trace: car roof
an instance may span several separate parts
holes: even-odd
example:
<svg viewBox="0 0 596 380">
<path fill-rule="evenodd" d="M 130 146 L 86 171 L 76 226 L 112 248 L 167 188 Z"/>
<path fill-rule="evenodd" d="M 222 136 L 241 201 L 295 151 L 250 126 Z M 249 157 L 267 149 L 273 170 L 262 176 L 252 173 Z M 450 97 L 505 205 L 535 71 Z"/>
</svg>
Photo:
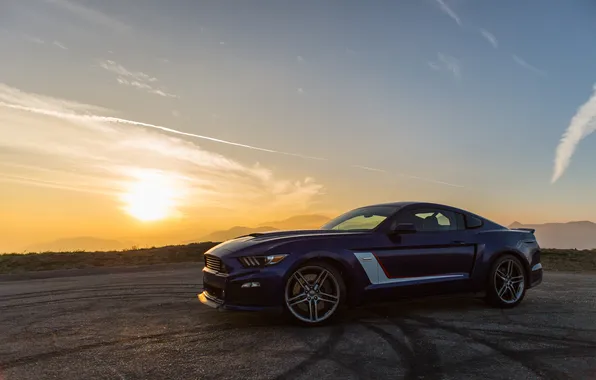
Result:
<svg viewBox="0 0 596 380">
<path fill-rule="evenodd" d="M 438 208 L 454 212 L 479 218 L 489 225 L 496 227 L 500 227 L 507 228 L 500 224 L 493 221 L 487 218 L 473 212 L 460 208 L 454 206 L 450 206 L 445 204 L 417 201 L 402 201 L 400 202 L 393 202 L 370 205 L 368 207 L 382 206 L 395 207 L 396 211 L 404 207 L 412 206 L 416 207 L 425 208 Z"/>
<path fill-rule="evenodd" d="M 479 218 L 490 225 L 497 227 L 503 227 L 503 226 L 487 218 L 470 211 L 456 207 L 444 204 L 428 202 L 416 201 L 402 201 L 398 202 L 393 202 L 374 204 L 366 206 L 360 208 L 369 207 L 394 207 L 396 211 L 402 208 L 411 206 L 423 208 L 438 208 L 472 216 Z"/>
<path fill-rule="evenodd" d="M 393 202 L 385 203 L 370 205 L 367 207 L 385 206 L 401 208 L 408 206 L 413 206 L 433 208 L 439 208 L 448 209 L 453 211 L 457 211 L 463 213 L 474 214 L 469 211 L 452 206 L 444 204 L 416 201 L 403 201 L 399 202 Z"/>
</svg>

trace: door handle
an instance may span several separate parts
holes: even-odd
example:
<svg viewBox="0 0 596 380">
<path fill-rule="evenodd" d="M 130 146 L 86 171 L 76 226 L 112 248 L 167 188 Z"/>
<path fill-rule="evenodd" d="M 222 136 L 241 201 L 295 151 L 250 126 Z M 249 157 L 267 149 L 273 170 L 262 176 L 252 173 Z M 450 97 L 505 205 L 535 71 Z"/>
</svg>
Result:
<svg viewBox="0 0 596 380">
<path fill-rule="evenodd" d="M 466 243 L 465 241 L 455 240 L 451 242 L 454 244 L 463 245 L 467 244 Z"/>
</svg>

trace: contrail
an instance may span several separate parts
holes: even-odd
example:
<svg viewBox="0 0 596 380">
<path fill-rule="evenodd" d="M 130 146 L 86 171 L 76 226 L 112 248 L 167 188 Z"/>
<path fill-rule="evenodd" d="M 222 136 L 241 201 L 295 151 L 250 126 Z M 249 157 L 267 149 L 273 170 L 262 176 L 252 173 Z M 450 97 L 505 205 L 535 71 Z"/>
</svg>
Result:
<svg viewBox="0 0 596 380">
<path fill-rule="evenodd" d="M 275 150 L 253 146 L 201 135 L 185 132 L 157 125 L 129 120 L 120 118 L 94 115 L 80 115 L 30 107 L 0 102 L 0 106 L 48 116 L 51 116 L 64 119 L 84 121 L 94 121 L 125 124 L 130 125 L 140 126 L 157 129 L 170 133 L 192 137 L 234 146 L 260 151 L 315 160 L 328 160 L 325 158 L 316 157 Z"/>
<path fill-rule="evenodd" d="M 454 187 L 463 188 L 464 186 L 437 180 L 421 177 L 400 173 L 389 173 L 394 175 L 398 175 L 404 177 L 417 180 L 429 182 Z M 384 173 L 388 173 L 386 170 L 366 166 L 358 165 L 352 165 L 352 167 L 361 169 L 369 171 Z"/>
<path fill-rule="evenodd" d="M 554 169 L 551 183 L 555 183 L 563 174 L 569 165 L 572 157 L 580 141 L 596 130 L 596 85 L 595 83 L 591 97 L 579 108 L 571 120 L 569 125 L 562 136 L 556 151 L 554 163 Z"/>
<path fill-rule="evenodd" d="M 371 171 L 384 173 L 388 173 L 387 172 L 386 170 L 374 168 L 366 166 L 358 165 L 352 165 L 352 167 L 361 169 Z"/>
<path fill-rule="evenodd" d="M 444 1 L 445 0 L 436 0 L 440 7 L 442 11 L 455 21 L 459 26 L 463 26 L 460 18 Z"/>
<path fill-rule="evenodd" d="M 464 186 L 462 185 L 454 184 L 442 181 L 426 178 L 422 177 L 407 175 L 407 177 L 418 180 L 425 181 L 433 183 L 440 184 L 448 186 L 460 188 L 464 188 Z"/>
<path fill-rule="evenodd" d="M 103 195 L 113 195 L 118 193 L 115 191 L 110 191 L 98 189 L 95 189 L 88 185 L 84 185 L 70 186 L 60 182 L 52 181 L 41 180 L 27 177 L 17 176 L 13 176 L 2 174 L 0 174 L 0 182 L 8 182 L 24 184 L 34 186 L 80 192 L 89 193 L 93 193 Z"/>
<path fill-rule="evenodd" d="M 119 118 L 106 116 L 90 115 L 82 115 L 24 106 L 15 104 L 6 103 L 0 101 L 0 107 L 14 109 L 41 115 L 50 116 L 63 119 L 77 121 L 92 121 L 112 123 L 116 123 L 139 126 L 156 129 L 175 134 L 192 137 L 234 146 L 260 151 L 314 160 L 321 160 L 326 161 L 329 159 L 281 151 L 253 146 L 196 134 L 181 131 L 162 126 Z M 463 186 L 426 178 L 397 173 L 398 175 L 417 180 L 424 181 L 454 187 L 458 187 L 463 188 Z M 352 165 L 352 167 L 389 174 L 386 170 L 359 165 Z"/>
</svg>

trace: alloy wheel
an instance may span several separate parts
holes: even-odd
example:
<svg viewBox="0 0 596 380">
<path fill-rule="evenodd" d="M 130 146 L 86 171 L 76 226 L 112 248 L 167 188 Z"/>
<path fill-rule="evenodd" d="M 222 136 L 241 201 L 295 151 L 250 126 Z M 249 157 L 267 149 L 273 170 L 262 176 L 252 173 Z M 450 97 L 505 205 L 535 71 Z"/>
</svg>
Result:
<svg viewBox="0 0 596 380">
<path fill-rule="evenodd" d="M 523 295 L 525 284 L 525 278 L 523 269 L 518 262 L 512 259 L 508 259 L 499 264 L 495 272 L 494 284 L 497 295 L 501 301 L 507 304 L 512 304 L 518 301 Z"/>
<path fill-rule="evenodd" d="M 291 275 L 286 284 L 285 295 L 285 302 L 288 310 L 300 321 L 313 324 L 322 322 L 334 314 L 340 302 L 341 292 L 339 284 L 333 273 L 329 270 L 320 266 L 307 266 L 298 269 Z"/>
</svg>

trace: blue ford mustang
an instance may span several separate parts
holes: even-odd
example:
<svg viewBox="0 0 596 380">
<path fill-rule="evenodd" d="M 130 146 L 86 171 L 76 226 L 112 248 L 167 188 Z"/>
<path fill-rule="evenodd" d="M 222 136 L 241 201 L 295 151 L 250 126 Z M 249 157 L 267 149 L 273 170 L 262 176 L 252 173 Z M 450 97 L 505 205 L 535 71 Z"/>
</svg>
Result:
<svg viewBox="0 0 596 380">
<path fill-rule="evenodd" d="M 510 229 L 468 211 L 440 204 L 413 202 L 400 202 L 361 207 L 348 212 L 332 220 L 318 230 L 281 231 L 250 234 L 221 243 L 204 253 L 203 291 L 198 297 L 203 304 L 225 310 L 253 310 L 282 309 L 298 322 L 314 326 L 328 321 L 345 307 L 358 305 L 368 301 L 385 301 L 402 297 L 416 297 L 457 293 L 479 293 L 484 295 L 488 303 L 497 307 L 508 308 L 518 305 L 524 297 L 526 290 L 542 282 L 542 266 L 540 262 L 540 248 L 531 229 Z"/>
</svg>

